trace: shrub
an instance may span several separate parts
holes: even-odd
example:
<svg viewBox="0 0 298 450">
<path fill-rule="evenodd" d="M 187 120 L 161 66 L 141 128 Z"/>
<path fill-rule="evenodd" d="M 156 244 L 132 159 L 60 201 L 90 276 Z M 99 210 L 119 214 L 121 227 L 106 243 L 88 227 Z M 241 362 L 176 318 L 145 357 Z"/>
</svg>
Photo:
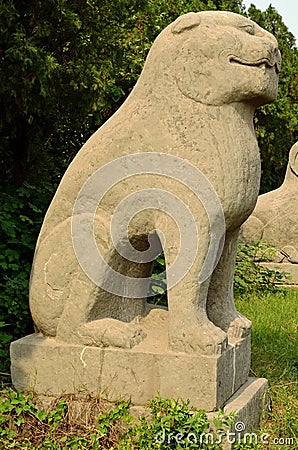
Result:
<svg viewBox="0 0 298 450">
<path fill-rule="evenodd" d="M 19 189 L 7 188 L 2 194 L 0 201 L 0 325 L 0 348 L 1 372 L 9 369 L 8 349 L 10 342 L 33 331 L 32 321 L 29 310 L 28 297 L 28 290 L 31 266 L 37 237 L 41 226 L 45 210 L 53 193 L 54 186 L 44 184 L 42 188 L 26 184 Z"/>
<path fill-rule="evenodd" d="M 236 260 L 236 264 L 234 278 L 234 286 L 235 292 L 240 293 L 263 290 L 277 291 L 279 285 L 284 284 L 290 278 L 285 272 L 281 272 L 269 269 L 259 264 L 260 261 L 265 262 L 271 261 L 272 256 L 274 256 L 276 250 L 273 245 L 263 240 L 261 240 L 251 244 L 243 243 L 239 243 Z"/>
</svg>

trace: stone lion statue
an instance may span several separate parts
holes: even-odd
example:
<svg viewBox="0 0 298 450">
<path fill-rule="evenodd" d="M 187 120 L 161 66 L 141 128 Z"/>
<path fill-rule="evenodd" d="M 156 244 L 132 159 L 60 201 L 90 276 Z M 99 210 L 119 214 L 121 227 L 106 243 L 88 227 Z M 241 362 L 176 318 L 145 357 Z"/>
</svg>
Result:
<svg viewBox="0 0 298 450">
<path fill-rule="evenodd" d="M 276 100 L 280 55 L 276 39 L 255 23 L 243 16 L 228 12 L 213 12 L 186 13 L 161 32 L 152 46 L 137 84 L 122 106 L 84 145 L 66 171 L 45 217 L 36 247 L 30 283 L 30 308 L 37 331 L 61 341 L 86 345 L 132 348 L 150 339 L 150 328 L 146 324 L 150 318 L 166 330 L 169 350 L 218 355 L 226 350 L 229 340 L 241 339 L 249 334 L 251 322 L 236 311 L 233 298 L 233 277 L 238 233 L 240 227 L 254 209 L 259 190 L 260 166 L 259 152 L 253 126 L 253 115 L 256 107 Z M 104 258 L 114 270 L 130 277 L 145 278 L 151 275 L 152 263 L 140 263 L 124 259 L 116 250 L 110 235 L 110 225 L 114 211 L 124 198 L 143 189 L 159 188 L 180 198 L 192 211 L 198 232 L 198 242 L 192 241 L 198 248 L 193 263 L 183 278 L 168 290 L 168 310 L 149 306 L 145 297 L 118 296 L 93 283 L 81 267 L 73 248 L 71 223 L 74 205 L 82 187 L 94 172 L 117 159 L 131 155 L 149 152 L 166 154 L 189 162 L 207 178 L 220 200 L 225 220 L 225 242 L 219 262 L 207 279 L 199 282 L 199 277 L 210 243 L 210 225 L 204 206 L 185 185 L 170 177 L 140 171 L 140 175 L 128 178 L 114 185 L 103 198 L 97 209 L 94 222 L 94 239 Z M 140 210 L 129 223 L 129 240 L 140 253 L 148 248 L 148 235 L 154 230 L 161 230 L 165 238 L 162 244 L 168 271 L 179 253 L 180 233 L 172 217 L 160 208 Z M 84 205 L 92 201 L 92 194 L 86 194 Z"/>
<path fill-rule="evenodd" d="M 291 149 L 289 153 L 289 159 L 285 178 L 283 183 L 279 188 L 259 196 L 256 206 L 252 214 L 244 224 L 241 230 L 241 237 L 243 241 L 250 242 L 263 239 L 275 245 L 277 250 L 274 256 L 274 261 L 279 263 L 286 262 L 294 264 L 298 264 L 298 230 L 297 226 L 298 208 L 298 201 L 297 197 L 298 191 L 298 142 Z"/>
</svg>

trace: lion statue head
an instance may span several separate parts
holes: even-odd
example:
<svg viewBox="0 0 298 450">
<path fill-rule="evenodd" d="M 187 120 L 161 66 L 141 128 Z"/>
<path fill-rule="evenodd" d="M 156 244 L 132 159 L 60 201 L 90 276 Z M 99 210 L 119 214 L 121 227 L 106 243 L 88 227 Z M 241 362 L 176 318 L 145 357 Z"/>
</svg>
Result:
<svg viewBox="0 0 298 450">
<path fill-rule="evenodd" d="M 171 84 L 172 91 L 167 94 L 172 95 L 176 87 L 183 95 L 203 104 L 212 105 L 221 105 L 227 103 L 247 101 L 251 103 L 256 107 L 275 100 L 277 93 L 278 79 L 281 63 L 281 59 L 277 42 L 274 36 L 246 17 L 231 12 L 205 11 L 197 13 L 188 13 L 180 17 L 160 34 L 149 53 L 143 74 L 143 80 L 148 86 L 154 84 L 156 90 L 161 82 L 163 86 Z"/>
</svg>

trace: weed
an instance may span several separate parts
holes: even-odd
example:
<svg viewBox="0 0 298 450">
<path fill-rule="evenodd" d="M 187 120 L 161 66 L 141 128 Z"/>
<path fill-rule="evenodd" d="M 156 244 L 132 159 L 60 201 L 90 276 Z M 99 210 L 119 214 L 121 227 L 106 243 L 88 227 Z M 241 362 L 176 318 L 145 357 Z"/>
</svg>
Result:
<svg viewBox="0 0 298 450">
<path fill-rule="evenodd" d="M 189 401 L 168 399 L 163 399 L 159 396 L 149 401 L 150 418 L 143 416 L 139 417 L 139 422 L 135 426 L 130 428 L 121 440 L 119 450 L 125 450 L 176 449 L 221 449 L 222 445 L 218 436 L 224 436 L 226 427 L 231 425 L 232 417 L 226 417 L 220 412 L 219 416 L 213 420 L 214 433 L 210 433 L 210 424 L 205 411 L 203 410 L 196 411 L 190 408 Z"/>
</svg>

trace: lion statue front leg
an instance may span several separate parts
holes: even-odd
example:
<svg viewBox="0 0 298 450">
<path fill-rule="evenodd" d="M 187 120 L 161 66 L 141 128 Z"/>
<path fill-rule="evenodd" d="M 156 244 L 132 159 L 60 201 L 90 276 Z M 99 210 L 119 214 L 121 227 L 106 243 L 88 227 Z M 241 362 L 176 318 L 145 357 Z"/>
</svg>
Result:
<svg viewBox="0 0 298 450">
<path fill-rule="evenodd" d="M 208 315 L 212 322 L 223 329 L 228 335 L 229 339 L 236 340 L 246 337 L 250 333 L 251 327 L 251 322 L 237 311 L 234 303 L 233 288 L 233 276 L 235 267 L 239 229 L 227 232 L 223 252 L 216 268 L 212 276 L 208 292 L 207 309 Z"/>
<path fill-rule="evenodd" d="M 199 240 L 200 250 L 192 266 L 182 280 L 170 289 L 168 291 L 169 327 L 169 346 L 172 350 L 181 352 L 211 355 L 218 355 L 224 352 L 228 345 L 227 333 L 216 324 L 211 321 L 207 314 L 207 299 L 211 276 L 202 282 L 198 282 L 200 273 L 207 253 L 209 242 L 209 234 L 202 232 L 205 227 L 202 227 Z M 171 266 L 175 258 L 175 254 L 171 250 L 170 246 L 166 246 L 164 251 L 167 265 Z"/>
</svg>

